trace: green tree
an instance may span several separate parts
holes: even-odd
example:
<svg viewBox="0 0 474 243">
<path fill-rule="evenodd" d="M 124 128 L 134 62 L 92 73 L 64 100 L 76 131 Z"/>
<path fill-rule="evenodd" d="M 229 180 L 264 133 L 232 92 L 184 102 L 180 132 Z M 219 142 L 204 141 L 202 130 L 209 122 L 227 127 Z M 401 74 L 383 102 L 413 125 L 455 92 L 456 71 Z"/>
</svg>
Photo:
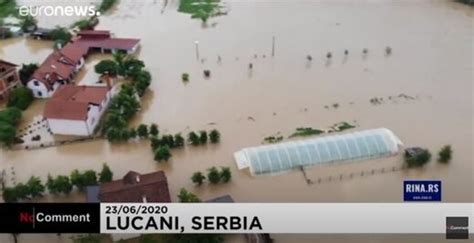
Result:
<svg viewBox="0 0 474 243">
<path fill-rule="evenodd" d="M 5 187 L 3 190 L 2 196 L 4 201 L 7 202 L 17 202 L 19 199 L 18 194 L 16 188 L 9 187 Z"/>
<path fill-rule="evenodd" d="M 69 194 L 72 190 L 72 185 L 69 179 L 69 177 L 61 175 L 58 175 L 54 180 L 54 186 L 55 188 L 58 193 Z"/>
<path fill-rule="evenodd" d="M 220 179 L 225 183 L 229 182 L 230 181 L 232 176 L 231 171 L 229 167 L 222 167 L 220 173 Z"/>
<path fill-rule="evenodd" d="M 46 184 L 45 184 L 47 189 L 48 189 L 49 192 L 53 194 L 57 194 L 58 192 L 57 188 L 56 188 L 54 179 L 53 178 L 50 174 L 48 174 Z"/>
<path fill-rule="evenodd" d="M 216 167 L 212 167 L 208 169 L 208 173 L 207 176 L 208 180 L 213 184 L 216 184 L 220 182 L 221 178 L 221 176 L 219 172 Z"/>
<path fill-rule="evenodd" d="M 102 167 L 102 169 L 100 173 L 99 174 L 99 179 L 100 183 L 103 183 L 112 181 L 113 177 L 113 173 L 109 167 L 105 162 Z"/>
<path fill-rule="evenodd" d="M 139 96 L 143 96 L 144 93 L 151 83 L 151 75 L 148 71 L 144 70 L 141 70 L 133 77 L 134 81 L 134 87 L 139 95 Z"/>
<path fill-rule="evenodd" d="M 202 184 L 206 178 L 202 173 L 203 172 L 195 172 L 192 176 L 191 178 L 192 182 L 198 185 L 202 185 Z"/>
<path fill-rule="evenodd" d="M 196 195 L 192 193 L 187 191 L 185 188 L 181 188 L 180 193 L 178 195 L 179 201 L 183 203 L 191 202 L 189 203 L 196 202 L 201 202 L 201 198 L 200 200 Z"/>
<path fill-rule="evenodd" d="M 446 145 L 439 151 L 438 156 L 438 161 L 441 163 L 449 163 L 451 161 L 452 157 L 452 149 L 450 145 Z"/>
<path fill-rule="evenodd" d="M 407 163 L 408 167 L 421 167 L 423 166 L 430 161 L 431 157 L 431 153 L 427 149 L 423 149 L 420 153 L 414 156 L 410 156 L 407 154 L 405 154 L 405 162 Z"/>
<path fill-rule="evenodd" d="M 162 145 L 161 140 L 157 137 L 151 137 L 150 142 L 151 140 L 151 147 L 153 150 L 153 151 L 157 149 L 158 147 Z"/>
<path fill-rule="evenodd" d="M 96 64 L 94 68 L 96 73 L 100 74 L 104 74 L 113 75 L 113 76 L 118 74 L 118 67 L 117 63 L 111 60 L 103 60 Z"/>
<path fill-rule="evenodd" d="M 193 131 L 189 133 L 188 134 L 188 140 L 192 145 L 196 145 L 195 146 L 200 144 L 200 139 L 198 135 Z"/>
<path fill-rule="evenodd" d="M 127 123 L 126 122 L 123 117 L 120 113 L 114 110 L 110 110 L 107 115 L 105 121 L 105 127 L 110 128 L 120 128 L 125 127 Z"/>
<path fill-rule="evenodd" d="M 16 107 L 19 109 L 24 110 L 29 107 L 29 106 L 32 102 L 34 98 L 31 90 L 26 87 L 22 86 L 15 89 L 11 92 L 8 98 L 8 101 L 7 106 L 10 107 Z"/>
<path fill-rule="evenodd" d="M 83 175 L 84 186 L 98 185 L 97 179 L 97 175 L 95 171 L 91 170 L 87 170 L 83 172 L 82 177 Z"/>
<path fill-rule="evenodd" d="M 113 5 L 118 1 L 116 0 L 102 0 L 100 7 L 99 5 L 99 10 L 101 13 L 105 13 L 106 12 L 113 7 Z"/>
<path fill-rule="evenodd" d="M 124 76 L 131 77 L 132 79 L 136 79 L 136 78 L 140 73 L 145 66 L 144 62 L 133 57 L 127 57 L 123 62 L 124 72 Z"/>
<path fill-rule="evenodd" d="M 142 138 L 147 138 L 149 135 L 149 133 L 147 125 L 144 124 L 140 124 L 137 129 L 138 136 Z"/>
<path fill-rule="evenodd" d="M 150 127 L 149 131 L 150 135 L 154 136 L 158 136 L 159 132 L 158 127 L 156 124 L 151 124 Z"/>
<path fill-rule="evenodd" d="M 220 141 L 220 132 L 218 130 L 214 129 L 209 133 L 209 138 L 212 144 L 213 143 L 219 143 Z"/>
<path fill-rule="evenodd" d="M 81 191 L 83 191 L 86 185 L 84 178 L 84 177 L 81 172 L 80 173 L 77 169 L 72 171 L 70 176 L 71 184 Z"/>
<path fill-rule="evenodd" d="M 16 107 L 9 107 L 1 111 L 0 112 L 0 122 L 3 122 L 9 124 L 13 126 L 17 125 L 21 119 L 22 115 L 21 110 Z"/>
<path fill-rule="evenodd" d="M 208 135 L 206 131 L 203 130 L 199 132 L 199 143 L 202 144 L 206 144 L 208 139 Z"/>
<path fill-rule="evenodd" d="M 11 125 L 0 121 L 0 141 L 3 145 L 8 147 L 12 145 L 14 143 L 16 136 L 16 128 Z"/>
<path fill-rule="evenodd" d="M 36 63 L 32 63 L 28 64 L 23 64 L 20 70 L 19 71 L 19 77 L 23 84 L 26 84 L 30 79 L 33 74 L 38 68 L 38 64 Z"/>
<path fill-rule="evenodd" d="M 113 61 L 116 63 L 117 67 L 117 74 L 121 76 L 125 76 L 126 69 L 124 63 L 127 57 L 125 53 L 121 52 L 116 52 L 114 53 L 113 54 Z"/>
<path fill-rule="evenodd" d="M 164 160 L 164 161 L 168 161 L 171 157 L 172 156 L 169 148 L 166 144 L 165 146 L 161 146 L 157 148 L 154 152 L 154 160 L 160 162 Z"/>
<path fill-rule="evenodd" d="M 188 82 L 189 80 L 189 74 L 187 73 L 183 73 L 182 76 L 182 81 L 184 82 Z"/>
<path fill-rule="evenodd" d="M 129 136 L 132 140 L 133 139 L 137 137 L 137 133 L 136 129 L 132 128 L 129 130 Z"/>
<path fill-rule="evenodd" d="M 169 146 L 167 147 L 174 148 L 175 146 L 174 137 L 171 135 L 163 135 L 161 139 L 161 144 L 164 145 Z"/>
<path fill-rule="evenodd" d="M 183 147 L 185 142 L 185 141 L 181 134 L 179 133 L 178 133 L 174 135 L 174 147 Z"/>
<path fill-rule="evenodd" d="M 108 141 L 113 142 L 120 141 L 121 139 L 121 128 L 113 127 L 109 127 L 106 132 L 106 137 Z"/>
<path fill-rule="evenodd" d="M 28 192 L 27 194 L 31 197 L 33 198 L 38 197 L 42 197 L 45 188 L 39 177 L 33 176 L 26 182 L 26 185 Z"/>
<path fill-rule="evenodd" d="M 72 36 L 68 29 L 67 28 L 59 27 L 59 26 L 57 27 L 51 31 L 50 36 L 51 39 L 61 46 L 63 46 L 71 40 Z"/>
<path fill-rule="evenodd" d="M 29 189 L 27 185 L 22 183 L 18 183 L 14 188 L 15 188 L 16 194 L 18 199 L 25 199 L 29 198 Z"/>
<path fill-rule="evenodd" d="M 33 16 L 29 15 L 25 16 L 22 16 L 21 19 L 20 25 L 22 30 L 25 32 L 28 32 L 36 29 L 37 27 L 37 21 Z"/>
</svg>

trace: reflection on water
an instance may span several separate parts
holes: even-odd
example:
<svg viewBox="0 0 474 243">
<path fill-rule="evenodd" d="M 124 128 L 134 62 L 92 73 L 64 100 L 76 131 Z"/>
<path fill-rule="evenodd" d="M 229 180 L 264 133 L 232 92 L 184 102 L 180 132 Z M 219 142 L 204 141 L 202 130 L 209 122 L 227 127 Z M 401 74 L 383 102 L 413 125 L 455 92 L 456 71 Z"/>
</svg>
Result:
<svg viewBox="0 0 474 243">
<path fill-rule="evenodd" d="M 99 170 L 103 162 L 108 162 L 118 179 L 129 170 L 141 172 L 166 170 L 172 195 L 176 195 L 181 187 L 187 187 L 204 199 L 230 193 L 239 202 L 398 202 L 402 200 L 402 182 L 408 178 L 430 178 L 443 180 L 444 201 L 473 201 L 472 128 L 472 46 L 472 8 L 445 1 L 262 1 L 229 1 L 229 15 L 212 19 L 219 24 L 213 28 L 201 29 L 201 23 L 175 11 L 169 11 L 177 2 L 172 0 L 161 14 L 162 5 L 152 1 L 122 1 L 113 14 L 101 18 L 99 29 L 109 29 L 118 36 L 142 38 L 142 50 L 139 56 L 155 78 L 150 92 L 145 96 L 141 113 L 132 121 L 132 125 L 155 122 L 165 134 L 217 128 L 223 134 L 221 144 L 173 151 L 173 159 L 167 163 L 158 163 L 153 160 L 148 142 L 111 145 L 102 140 L 41 150 L 0 152 L 1 163 L 4 168 L 15 168 L 17 181 L 25 181 L 30 175 L 67 174 L 74 168 Z M 347 181 L 308 186 L 299 171 L 272 177 L 251 177 L 247 171 L 238 171 L 232 157 L 232 153 L 242 148 L 260 144 L 263 138 L 277 133 L 290 134 L 296 127 L 305 126 L 320 127 L 342 121 L 354 121 L 363 129 L 386 127 L 395 132 L 407 146 L 427 146 L 434 155 L 445 144 L 452 144 L 454 151 L 453 161 L 449 166 L 440 165 L 433 161 L 424 169 L 370 176 Z M 18 63 L 42 60 L 51 50 L 48 42 L 18 40 L 0 41 L 0 57 Z M 228 166 L 232 167 L 233 179 L 229 184 L 194 187 L 189 179 L 194 171 L 203 171 L 212 166 Z M 336 167 L 308 169 L 308 174 L 314 178 L 330 173 L 358 171 L 372 166 L 401 164 L 400 157 L 374 161 L 354 163 Z M 402 93 L 420 97 L 415 101 L 371 105 L 369 100 L 374 97 L 396 96 Z M 89 59 L 80 83 L 86 83 L 97 78 L 92 66 L 108 56 L 94 55 Z M 207 61 L 196 61 L 194 43 L 197 39 L 199 43 L 200 57 Z M 190 82 L 185 85 L 181 80 L 181 73 L 190 73 Z M 276 36 L 275 58 L 271 58 L 272 36 Z M 28 113 L 41 112 L 41 102 L 29 109 Z M 201 73 L 206 69 L 212 70 L 211 79 L 205 79 Z M 326 65 L 326 54 L 329 50 L 333 53 L 330 65 Z M 385 46 L 393 47 L 393 55 L 385 56 Z M 339 103 L 338 109 L 324 109 L 325 105 Z M 313 238 L 300 237 L 298 242 L 314 242 Z M 248 71 L 248 63 L 253 63 L 252 76 Z M 281 241 L 285 243 L 289 236 L 281 236 Z M 375 237 L 373 242 L 387 242 Z M 403 237 L 392 242 L 406 242 Z M 363 48 L 370 50 L 364 58 Z M 311 55 L 313 60 L 308 62 L 306 55 Z M 435 237 L 430 242 L 442 241 Z"/>
</svg>

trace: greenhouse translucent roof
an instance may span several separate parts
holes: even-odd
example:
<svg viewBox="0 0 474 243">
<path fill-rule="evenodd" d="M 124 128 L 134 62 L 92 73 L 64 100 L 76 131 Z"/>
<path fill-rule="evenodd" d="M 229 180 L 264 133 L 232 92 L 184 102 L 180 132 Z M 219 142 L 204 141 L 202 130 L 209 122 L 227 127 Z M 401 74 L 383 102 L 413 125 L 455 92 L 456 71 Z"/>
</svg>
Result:
<svg viewBox="0 0 474 243">
<path fill-rule="evenodd" d="M 403 144 L 393 132 L 385 128 L 373 129 L 343 134 L 320 137 L 315 138 L 261 146 L 243 149 L 233 154 L 239 169 L 249 168 L 252 174 L 278 173 L 302 167 L 327 164 L 335 162 L 346 162 L 393 155 L 397 153 Z"/>
</svg>

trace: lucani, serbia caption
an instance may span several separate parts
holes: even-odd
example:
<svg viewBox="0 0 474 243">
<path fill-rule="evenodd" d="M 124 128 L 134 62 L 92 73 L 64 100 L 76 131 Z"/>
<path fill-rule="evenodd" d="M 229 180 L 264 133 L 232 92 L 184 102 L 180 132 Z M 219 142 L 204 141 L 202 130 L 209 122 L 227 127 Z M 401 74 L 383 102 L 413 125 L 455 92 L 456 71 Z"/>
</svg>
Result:
<svg viewBox="0 0 474 243">
<path fill-rule="evenodd" d="M 211 231 L 216 230 L 223 231 L 240 231 L 263 230 L 263 228 L 259 218 L 255 216 L 193 216 L 190 223 L 181 224 L 184 220 L 177 216 L 168 216 L 158 215 L 154 216 L 150 215 L 139 216 L 125 215 L 122 216 L 116 215 L 112 217 L 107 216 L 106 221 L 106 230 L 117 231 L 127 231 L 131 230 L 142 231 L 161 231 L 188 232 Z M 188 229 L 183 225 L 190 225 L 190 229 Z"/>
</svg>

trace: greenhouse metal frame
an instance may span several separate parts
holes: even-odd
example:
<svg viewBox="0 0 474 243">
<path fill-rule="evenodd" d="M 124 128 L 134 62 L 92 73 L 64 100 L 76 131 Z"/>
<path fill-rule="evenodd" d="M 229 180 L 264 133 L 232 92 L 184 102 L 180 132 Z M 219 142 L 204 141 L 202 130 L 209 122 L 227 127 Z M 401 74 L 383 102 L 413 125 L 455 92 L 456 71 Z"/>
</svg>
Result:
<svg viewBox="0 0 474 243">
<path fill-rule="evenodd" d="M 269 174 L 276 174 L 304 167 L 354 161 L 394 155 L 398 153 L 400 149 L 403 145 L 399 138 L 391 131 L 385 128 L 374 129 L 335 135 L 331 135 L 309 139 L 293 141 L 255 147 L 245 148 L 235 153 L 234 156 L 239 169 L 249 168 L 252 175 Z"/>
</svg>

